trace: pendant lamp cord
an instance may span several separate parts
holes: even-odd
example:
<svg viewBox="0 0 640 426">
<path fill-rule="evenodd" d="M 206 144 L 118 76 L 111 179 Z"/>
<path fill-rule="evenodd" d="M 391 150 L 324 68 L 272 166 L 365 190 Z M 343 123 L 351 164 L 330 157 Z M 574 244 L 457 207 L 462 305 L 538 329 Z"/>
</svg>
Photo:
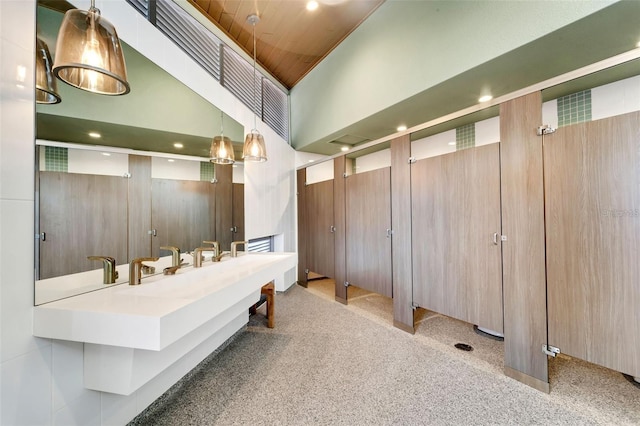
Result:
<svg viewBox="0 0 640 426">
<path fill-rule="evenodd" d="M 222 109 L 221 112 L 221 132 L 220 132 L 221 134 L 222 140 L 224 135 L 223 130 L 223 114 L 224 116 Z"/>
<path fill-rule="evenodd" d="M 257 106 L 256 97 L 256 49 L 255 26 L 255 21 L 253 24 L 253 55 L 254 59 L 253 64 L 254 71 L 253 80 L 253 98 L 254 126 L 254 130 L 258 131 L 257 130 L 257 115 L 256 110 Z"/>
</svg>

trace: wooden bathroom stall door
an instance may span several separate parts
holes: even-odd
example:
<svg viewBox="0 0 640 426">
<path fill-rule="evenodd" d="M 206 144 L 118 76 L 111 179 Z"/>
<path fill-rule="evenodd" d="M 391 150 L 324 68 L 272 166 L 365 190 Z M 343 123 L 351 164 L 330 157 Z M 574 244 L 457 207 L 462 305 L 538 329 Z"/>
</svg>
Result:
<svg viewBox="0 0 640 426">
<path fill-rule="evenodd" d="M 39 221 L 40 231 L 45 233 L 45 238 L 39 240 L 40 248 L 40 279 L 43 279 L 102 268 L 101 262 L 88 260 L 86 256 L 107 256 L 114 257 L 117 263 L 127 263 L 127 180 L 121 177 L 42 171 L 40 175 L 40 210 Z"/>
<path fill-rule="evenodd" d="M 204 181 L 193 181 L 153 178 L 152 183 L 152 226 L 156 231 L 152 245 L 152 256 L 168 256 L 168 251 L 160 252 L 160 246 L 174 246 L 180 248 L 182 252 L 190 251 L 197 247 L 202 246 L 204 240 L 215 240 L 215 219 L 213 215 L 215 190 L 210 182 Z"/>
<path fill-rule="evenodd" d="M 356 286 L 392 298 L 391 217 L 391 194 L 390 167 L 380 169 L 351 175 L 346 180 L 346 276 L 349 283 Z"/>
<path fill-rule="evenodd" d="M 545 210 L 546 222 L 548 322 L 548 343 L 559 348 L 563 353 L 635 376 L 640 376 L 640 112 L 564 127 L 544 138 Z"/>
<path fill-rule="evenodd" d="M 416 161 L 411 167 L 413 282 L 414 302 L 421 307 L 498 332 L 503 332 L 502 271 L 500 237 L 501 232 L 499 143 L 498 143 Z"/>
<path fill-rule="evenodd" d="M 308 231 L 306 269 L 317 274 L 328 277 L 334 277 L 335 258 L 334 233 L 334 215 L 333 180 L 329 180 L 308 185 L 306 185 L 306 212 Z"/>
</svg>

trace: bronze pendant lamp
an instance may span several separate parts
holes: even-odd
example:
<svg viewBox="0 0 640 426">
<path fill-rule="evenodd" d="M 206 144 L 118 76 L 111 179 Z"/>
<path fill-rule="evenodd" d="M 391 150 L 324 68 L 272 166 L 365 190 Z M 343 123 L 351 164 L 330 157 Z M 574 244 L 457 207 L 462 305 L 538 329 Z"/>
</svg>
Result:
<svg viewBox="0 0 640 426">
<path fill-rule="evenodd" d="M 221 110 L 221 128 L 220 135 L 213 138 L 210 150 L 210 162 L 217 164 L 233 164 L 235 161 L 235 157 L 232 142 L 227 136 L 224 136 L 223 127 L 223 122 L 224 114 Z"/>
<path fill-rule="evenodd" d="M 246 162 L 263 162 L 267 161 L 266 145 L 263 137 L 257 129 L 256 102 L 256 78 L 257 74 L 256 69 L 256 49 L 255 26 L 259 21 L 260 19 L 257 15 L 253 14 L 247 17 L 247 22 L 253 25 L 253 102 L 254 126 L 250 133 L 246 135 L 245 141 L 243 147 L 243 160 Z"/>
<path fill-rule="evenodd" d="M 90 92 L 107 95 L 123 95 L 130 92 L 130 87 L 127 81 L 126 67 L 122 48 L 114 26 L 101 16 L 100 10 L 95 7 L 95 0 L 91 0 L 91 6 L 88 11 L 73 9 L 66 11 L 58 35 L 56 47 L 56 54 L 53 71 L 56 76 L 70 85 Z"/>
<path fill-rule="evenodd" d="M 56 104 L 61 102 L 61 98 L 58 93 L 56 80 L 52 72 L 52 59 L 47 44 L 39 37 L 37 37 L 36 44 L 35 60 L 36 80 L 35 84 L 36 90 L 35 97 L 36 103 L 43 104 Z"/>
</svg>

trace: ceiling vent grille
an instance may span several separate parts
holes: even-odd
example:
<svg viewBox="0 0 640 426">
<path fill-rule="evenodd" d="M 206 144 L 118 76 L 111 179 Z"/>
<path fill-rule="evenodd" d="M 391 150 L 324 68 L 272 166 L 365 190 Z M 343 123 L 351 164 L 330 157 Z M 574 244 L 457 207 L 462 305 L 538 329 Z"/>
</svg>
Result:
<svg viewBox="0 0 640 426">
<path fill-rule="evenodd" d="M 254 71 L 252 66 L 229 47 L 225 45 L 223 49 L 224 58 L 223 62 L 221 82 L 222 86 L 226 88 L 259 117 L 261 117 L 262 105 L 262 98 L 260 95 L 262 91 L 262 76 L 256 73 L 256 88 L 255 86 L 256 103 L 254 111 L 254 88 L 253 83 Z"/>
</svg>

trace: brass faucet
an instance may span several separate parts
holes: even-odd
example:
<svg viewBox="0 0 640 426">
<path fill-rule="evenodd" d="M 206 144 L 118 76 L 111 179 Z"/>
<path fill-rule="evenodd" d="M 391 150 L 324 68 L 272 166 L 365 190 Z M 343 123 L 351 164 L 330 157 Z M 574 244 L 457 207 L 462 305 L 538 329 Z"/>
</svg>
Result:
<svg viewBox="0 0 640 426">
<path fill-rule="evenodd" d="M 218 256 L 220 253 L 220 246 L 218 241 L 203 241 L 203 244 L 211 244 L 215 250 L 214 251 L 214 258 Z"/>
<path fill-rule="evenodd" d="M 194 265 L 195 269 L 202 266 L 202 261 L 201 252 L 206 251 L 212 251 L 214 254 L 214 258 L 216 254 L 216 248 L 214 247 L 198 247 L 193 250 Z"/>
<path fill-rule="evenodd" d="M 98 260 L 103 262 L 103 284 L 111 284 L 115 283 L 118 277 L 118 272 L 115 267 L 116 265 L 115 258 L 107 256 L 88 256 L 88 260 Z"/>
<path fill-rule="evenodd" d="M 228 255 L 231 253 L 229 252 L 224 252 L 224 251 L 219 254 L 220 255 L 214 256 L 212 257 L 212 261 L 215 262 L 220 262 L 221 258 L 226 255 Z"/>
<path fill-rule="evenodd" d="M 171 251 L 172 253 L 172 267 L 178 266 L 179 267 L 181 263 L 180 254 L 180 250 L 178 247 L 170 246 L 161 246 L 160 249 L 165 250 Z"/>
<path fill-rule="evenodd" d="M 133 259 L 130 263 L 129 272 L 129 285 L 137 285 L 141 283 L 141 274 L 142 262 L 147 261 L 157 261 L 159 257 L 146 257 L 144 258 L 137 258 Z"/>
<path fill-rule="evenodd" d="M 237 257 L 237 245 L 245 245 L 249 243 L 246 241 L 235 241 L 231 243 L 231 257 Z"/>
</svg>

